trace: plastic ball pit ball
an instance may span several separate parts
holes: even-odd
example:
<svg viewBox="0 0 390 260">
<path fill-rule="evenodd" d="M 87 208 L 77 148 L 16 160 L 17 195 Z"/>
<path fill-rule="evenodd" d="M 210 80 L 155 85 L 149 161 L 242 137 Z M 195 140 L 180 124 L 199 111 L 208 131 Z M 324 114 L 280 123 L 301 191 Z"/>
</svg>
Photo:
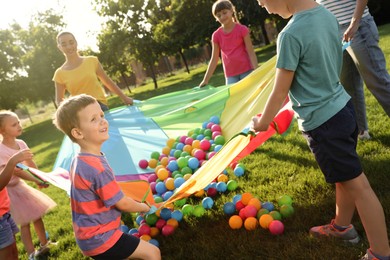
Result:
<svg viewBox="0 0 390 260">
<path fill-rule="evenodd" d="M 270 212 L 274 210 L 274 206 L 272 202 L 266 202 L 262 203 L 262 208 L 264 208 L 268 209 L 269 213 Z"/>
<path fill-rule="evenodd" d="M 265 214 L 269 214 L 269 211 L 267 209 L 263 208 L 261 208 L 257 213 L 257 217 L 259 220 L 261 216 Z"/>
<path fill-rule="evenodd" d="M 249 201 L 253 198 L 253 195 L 251 193 L 247 192 L 246 192 L 242 194 L 241 200 L 244 205 L 248 205 Z"/>
<path fill-rule="evenodd" d="M 156 246 L 157 247 L 159 247 L 159 243 L 158 240 L 154 239 L 150 239 L 148 242 Z"/>
<path fill-rule="evenodd" d="M 158 216 L 155 214 L 147 214 L 145 218 L 146 222 L 149 226 L 154 226 L 156 223 L 158 219 Z"/>
<path fill-rule="evenodd" d="M 196 217 L 202 217 L 204 215 L 205 211 L 205 210 L 202 205 L 196 205 L 193 210 L 193 215 Z"/>
<path fill-rule="evenodd" d="M 276 235 L 278 235 L 283 234 L 284 230 L 284 225 L 281 221 L 277 220 L 273 220 L 269 225 L 269 229 L 271 233 L 271 234 Z"/>
<path fill-rule="evenodd" d="M 168 236 L 173 234 L 175 230 L 176 229 L 172 226 L 170 225 L 166 225 L 162 228 L 162 232 L 161 232 L 164 236 Z"/>
<path fill-rule="evenodd" d="M 269 214 L 273 217 L 274 220 L 282 220 L 282 216 L 280 212 L 273 210 L 275 211 L 271 211 Z"/>
<path fill-rule="evenodd" d="M 255 207 L 257 211 L 261 209 L 262 207 L 262 205 L 259 199 L 254 197 L 255 198 L 250 199 L 248 203 L 248 205 L 251 205 Z"/>
<path fill-rule="evenodd" d="M 214 197 L 216 196 L 218 192 L 216 188 L 213 188 L 211 187 L 207 189 L 207 195 L 210 197 Z"/>
<path fill-rule="evenodd" d="M 153 169 L 157 166 L 158 160 L 154 159 L 150 159 L 148 163 L 148 166 Z"/>
<path fill-rule="evenodd" d="M 241 200 L 240 200 L 236 202 L 235 205 L 236 210 L 239 211 L 245 207 L 245 206 Z"/>
<path fill-rule="evenodd" d="M 151 153 L 151 159 L 155 159 L 158 160 L 160 155 L 160 153 L 156 151 L 155 151 Z"/>
<path fill-rule="evenodd" d="M 160 234 L 160 230 L 156 227 L 151 227 L 150 231 L 150 235 L 151 237 L 155 237 Z"/>
<path fill-rule="evenodd" d="M 179 222 L 181 221 L 183 217 L 183 213 L 179 210 L 175 210 L 171 213 L 171 217 L 175 219 Z"/>
<path fill-rule="evenodd" d="M 257 211 L 258 211 L 256 207 L 252 205 L 248 205 L 243 209 L 244 211 L 245 217 L 247 218 L 252 217 L 256 217 L 257 213 Z"/>
<path fill-rule="evenodd" d="M 245 171 L 244 169 L 240 167 L 236 167 L 233 172 L 234 172 L 234 175 L 238 177 L 240 177 L 244 175 Z"/>
<path fill-rule="evenodd" d="M 138 229 L 138 232 L 141 236 L 145 234 L 149 235 L 150 233 L 150 226 L 145 223 L 143 224 L 141 224 Z"/>
<path fill-rule="evenodd" d="M 254 230 L 257 228 L 258 224 L 258 222 L 256 218 L 254 217 L 249 217 L 245 219 L 244 224 L 245 229 L 249 231 Z"/>
<path fill-rule="evenodd" d="M 242 227 L 243 223 L 243 221 L 240 216 L 236 215 L 234 215 L 229 218 L 229 225 L 231 229 L 240 229 Z"/>
<path fill-rule="evenodd" d="M 286 195 L 281 195 L 283 196 L 280 196 L 277 200 L 279 206 L 286 205 L 292 205 L 292 198 L 290 196 Z"/>
<path fill-rule="evenodd" d="M 274 220 L 271 215 L 267 214 L 265 214 L 261 216 L 259 220 L 260 226 L 265 229 L 268 229 L 271 222 Z"/>
<path fill-rule="evenodd" d="M 149 241 L 151 238 L 151 236 L 150 235 L 144 234 L 145 235 L 141 235 L 140 238 L 141 239 L 145 241 Z"/>
<path fill-rule="evenodd" d="M 227 184 L 224 182 L 218 182 L 216 188 L 218 192 L 222 193 L 226 191 L 227 189 Z"/>
<path fill-rule="evenodd" d="M 192 215 L 194 209 L 192 205 L 188 204 L 186 204 L 182 207 L 182 211 L 183 215 Z"/>
<path fill-rule="evenodd" d="M 280 207 L 280 212 L 283 218 L 286 218 L 290 216 L 294 213 L 294 208 L 290 205 L 289 204 L 285 204 Z"/>
<path fill-rule="evenodd" d="M 236 208 L 233 202 L 226 202 L 223 207 L 224 213 L 228 215 L 231 215 L 235 213 L 236 212 Z"/>
<path fill-rule="evenodd" d="M 161 230 L 166 224 L 166 221 L 164 219 L 160 218 L 161 219 L 158 219 L 155 226 L 159 229 Z"/>
<path fill-rule="evenodd" d="M 206 209 L 211 209 L 213 207 L 214 203 L 213 199 L 209 197 L 205 197 L 202 201 L 202 206 Z"/>
<path fill-rule="evenodd" d="M 129 227 L 125 225 L 121 225 L 120 228 L 123 233 L 128 233 L 129 231 Z"/>
<path fill-rule="evenodd" d="M 217 136 L 216 136 L 214 140 L 216 145 L 221 145 L 225 144 L 225 138 L 221 135 Z"/>
<path fill-rule="evenodd" d="M 213 116 L 211 117 L 210 117 L 209 121 L 214 123 L 215 124 L 219 124 L 220 122 L 220 120 L 218 116 Z"/>
<path fill-rule="evenodd" d="M 141 159 L 138 164 L 141 169 L 146 169 L 148 167 L 149 163 L 147 160 L 143 159 Z"/>
<path fill-rule="evenodd" d="M 167 221 L 167 220 L 171 218 L 171 210 L 167 208 L 163 208 L 160 213 L 160 217 L 165 220 Z"/>
<path fill-rule="evenodd" d="M 166 221 L 168 222 L 165 224 L 172 226 L 176 229 L 179 225 L 178 221 L 176 219 L 172 218 Z"/>
</svg>

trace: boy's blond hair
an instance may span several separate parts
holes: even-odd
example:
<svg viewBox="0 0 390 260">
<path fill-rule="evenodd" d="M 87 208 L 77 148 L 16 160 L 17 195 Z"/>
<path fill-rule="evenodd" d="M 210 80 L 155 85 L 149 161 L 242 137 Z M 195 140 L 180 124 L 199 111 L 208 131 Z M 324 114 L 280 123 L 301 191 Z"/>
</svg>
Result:
<svg viewBox="0 0 390 260">
<path fill-rule="evenodd" d="M 62 102 L 55 113 L 53 121 L 54 125 L 65 134 L 74 142 L 78 141 L 73 137 L 71 132 L 73 128 L 79 127 L 80 125 L 78 116 L 78 112 L 83 109 L 89 105 L 96 103 L 98 101 L 94 97 L 84 94 L 74 96 L 67 99 Z"/>
</svg>

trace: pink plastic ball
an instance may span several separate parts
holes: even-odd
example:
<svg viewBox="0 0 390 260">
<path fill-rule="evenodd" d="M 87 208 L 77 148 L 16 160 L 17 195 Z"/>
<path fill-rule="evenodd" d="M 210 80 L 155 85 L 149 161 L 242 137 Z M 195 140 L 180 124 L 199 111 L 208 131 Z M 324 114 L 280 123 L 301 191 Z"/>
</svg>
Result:
<svg viewBox="0 0 390 260">
<path fill-rule="evenodd" d="M 208 151 L 210 148 L 211 144 L 210 144 L 209 140 L 205 139 L 201 141 L 200 142 L 200 148 L 204 151 Z"/>
<path fill-rule="evenodd" d="M 173 226 L 166 224 L 168 225 L 165 225 L 162 229 L 162 233 L 164 236 L 168 236 L 173 234 L 175 229 Z"/>
<path fill-rule="evenodd" d="M 187 145 L 192 145 L 193 141 L 193 138 L 189 137 L 186 138 L 184 143 Z"/>
<path fill-rule="evenodd" d="M 149 235 L 150 233 L 150 229 L 149 224 L 148 226 L 145 222 L 144 224 L 141 224 L 138 230 L 138 232 L 141 236 L 146 234 Z"/>
<path fill-rule="evenodd" d="M 277 220 L 273 220 L 269 225 L 269 227 L 268 227 L 271 233 L 271 234 L 276 235 L 278 235 L 283 234 L 284 230 L 284 225 L 281 221 Z"/>
<path fill-rule="evenodd" d="M 166 221 L 164 219 L 160 218 L 161 219 L 158 219 L 155 225 L 157 228 L 161 230 L 166 224 Z"/>
<path fill-rule="evenodd" d="M 216 131 L 221 132 L 222 130 L 220 126 L 221 125 L 215 124 L 211 127 L 211 131 L 214 132 Z"/>
<path fill-rule="evenodd" d="M 206 153 L 202 150 L 198 150 L 194 153 L 194 157 L 195 157 L 199 160 L 204 160 L 206 156 Z"/>
<path fill-rule="evenodd" d="M 148 181 L 149 183 L 154 182 L 156 181 L 158 177 L 157 174 L 153 173 L 148 176 Z"/>
<path fill-rule="evenodd" d="M 223 134 L 219 131 L 214 131 L 216 132 L 212 132 L 212 139 L 214 140 L 216 136 L 221 135 Z"/>
<path fill-rule="evenodd" d="M 184 144 L 186 139 L 188 136 L 181 136 L 180 138 L 180 142 Z"/>
<path fill-rule="evenodd" d="M 255 206 L 251 205 L 247 205 L 244 209 L 245 215 L 247 218 L 250 217 L 256 217 L 257 213 L 257 208 Z"/>
<path fill-rule="evenodd" d="M 138 164 L 141 169 L 146 169 L 148 166 L 148 161 L 145 159 L 141 159 Z"/>
<path fill-rule="evenodd" d="M 207 124 L 206 128 L 209 129 L 211 129 L 213 125 L 216 125 L 212 122 L 211 122 L 207 123 Z"/>
</svg>

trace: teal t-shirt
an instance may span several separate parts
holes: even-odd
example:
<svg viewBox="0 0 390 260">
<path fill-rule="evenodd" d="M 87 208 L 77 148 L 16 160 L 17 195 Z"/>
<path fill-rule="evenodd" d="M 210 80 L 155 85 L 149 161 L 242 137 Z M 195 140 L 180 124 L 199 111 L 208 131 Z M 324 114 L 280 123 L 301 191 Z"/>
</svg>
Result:
<svg viewBox="0 0 390 260">
<path fill-rule="evenodd" d="M 327 10 L 323 6 L 319 6 L 308 10 L 297 13 L 291 18 L 289 22 L 279 35 L 277 43 L 277 68 L 295 71 L 295 75 L 289 92 L 289 96 L 296 114 L 298 123 L 299 129 L 305 131 L 313 130 L 328 120 L 343 108 L 350 98 L 339 81 L 339 77 L 342 63 L 342 45 L 339 39 L 338 28 L 338 23 L 335 17 Z"/>
</svg>

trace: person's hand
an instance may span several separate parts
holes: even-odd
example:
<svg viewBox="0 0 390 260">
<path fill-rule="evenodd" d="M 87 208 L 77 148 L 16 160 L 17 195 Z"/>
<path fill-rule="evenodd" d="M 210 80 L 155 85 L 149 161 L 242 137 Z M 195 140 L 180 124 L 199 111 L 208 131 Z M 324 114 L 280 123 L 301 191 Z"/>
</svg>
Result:
<svg viewBox="0 0 390 260">
<path fill-rule="evenodd" d="M 251 131 L 255 132 L 266 131 L 268 128 L 268 126 L 265 127 L 261 125 L 261 115 L 257 115 L 252 118 L 251 127 L 250 126 Z"/>
<path fill-rule="evenodd" d="M 130 106 L 128 105 L 133 105 L 133 99 L 129 97 L 126 96 L 122 98 L 122 100 L 124 104 Z"/>
<path fill-rule="evenodd" d="M 207 85 L 209 83 L 204 81 L 204 79 L 199 85 L 199 87 L 203 87 Z"/>
<path fill-rule="evenodd" d="M 19 151 L 12 156 L 11 155 L 10 161 L 16 165 L 16 164 L 27 160 L 31 160 L 33 157 L 33 153 L 29 150 L 31 149 L 24 149 Z"/>
<path fill-rule="evenodd" d="M 355 34 L 358 29 L 359 25 L 359 23 L 354 23 L 356 24 L 350 24 L 349 26 L 344 33 L 343 37 L 343 41 L 347 42 L 351 41 Z"/>
</svg>

